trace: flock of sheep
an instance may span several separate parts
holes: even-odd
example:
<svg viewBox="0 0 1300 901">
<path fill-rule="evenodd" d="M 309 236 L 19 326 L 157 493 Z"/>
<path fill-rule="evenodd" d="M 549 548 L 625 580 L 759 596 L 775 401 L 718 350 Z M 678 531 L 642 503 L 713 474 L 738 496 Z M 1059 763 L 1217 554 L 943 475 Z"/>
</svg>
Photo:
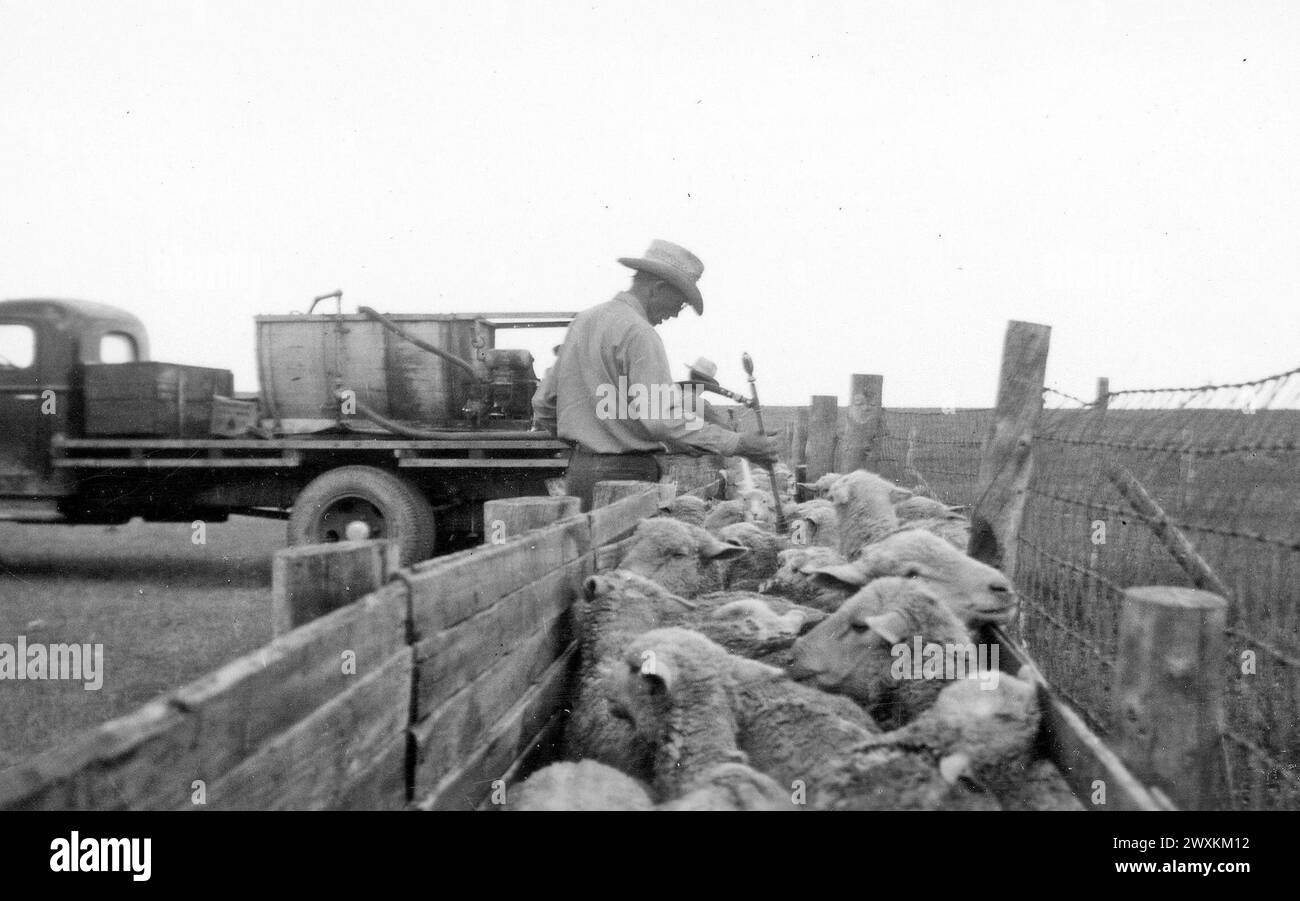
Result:
<svg viewBox="0 0 1300 901">
<path fill-rule="evenodd" d="M 1002 573 L 965 555 L 970 523 L 958 510 L 900 488 L 867 470 L 825 476 L 811 487 L 816 499 L 793 505 L 793 481 L 782 466 L 777 468 L 790 513 L 784 533 L 776 530 L 772 495 L 756 488 L 743 461 L 724 478 L 724 499 L 709 503 L 688 495 L 663 503 L 660 516 L 640 522 L 616 569 L 588 577 L 576 612 L 581 644 L 579 688 L 565 734 L 565 761 L 547 766 L 507 791 L 508 810 L 1080 809 L 1060 773 L 1039 751 L 1039 708 L 1032 672 L 1017 677 L 988 668 L 931 666 L 905 662 L 912 648 L 974 649 L 980 625 L 1009 622 L 1018 608 L 1013 586 Z"/>
</svg>

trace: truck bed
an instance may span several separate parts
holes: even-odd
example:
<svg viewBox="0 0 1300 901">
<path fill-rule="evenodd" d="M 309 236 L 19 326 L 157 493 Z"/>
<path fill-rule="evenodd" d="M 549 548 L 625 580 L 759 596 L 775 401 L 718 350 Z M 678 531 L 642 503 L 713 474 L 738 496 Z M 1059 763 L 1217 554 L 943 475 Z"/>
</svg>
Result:
<svg viewBox="0 0 1300 901">
<path fill-rule="evenodd" d="M 58 439 L 54 442 L 54 466 L 61 469 L 294 468 L 315 454 L 355 452 L 395 457 L 399 468 L 488 469 L 546 469 L 560 471 L 567 466 L 569 445 L 554 438 L 495 440 L 483 436 L 492 434 L 467 432 L 464 439 L 440 440 L 353 438 L 300 436 L 268 439 L 149 439 L 128 438 Z"/>
</svg>

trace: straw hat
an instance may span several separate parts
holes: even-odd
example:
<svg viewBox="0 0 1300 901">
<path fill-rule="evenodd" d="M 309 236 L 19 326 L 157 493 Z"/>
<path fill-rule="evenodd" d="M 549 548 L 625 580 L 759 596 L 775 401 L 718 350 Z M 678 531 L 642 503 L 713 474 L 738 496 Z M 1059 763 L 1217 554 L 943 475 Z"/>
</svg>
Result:
<svg viewBox="0 0 1300 901">
<path fill-rule="evenodd" d="M 619 263 L 630 268 L 651 273 L 667 281 L 683 295 L 699 315 L 703 313 L 703 301 L 697 283 L 703 272 L 703 265 L 700 259 L 688 250 L 670 242 L 657 239 L 652 241 L 642 258 L 618 258 Z"/>
<path fill-rule="evenodd" d="M 716 378 L 717 366 L 715 362 L 700 356 L 694 363 L 687 364 L 689 371 L 687 382 L 719 386 L 719 383 Z"/>
</svg>

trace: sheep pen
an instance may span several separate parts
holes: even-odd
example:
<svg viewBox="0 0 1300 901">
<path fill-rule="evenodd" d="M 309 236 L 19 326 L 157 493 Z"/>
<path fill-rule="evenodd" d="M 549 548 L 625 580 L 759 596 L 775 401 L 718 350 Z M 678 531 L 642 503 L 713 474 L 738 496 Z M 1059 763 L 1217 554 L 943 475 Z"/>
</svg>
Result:
<svg viewBox="0 0 1300 901">
<path fill-rule="evenodd" d="M 402 569 L 369 568 L 372 580 L 334 607 L 313 609 L 300 626 L 219 672 L 0 779 L 0 807 L 67 807 L 112 797 L 119 806 L 181 806 L 185 799 L 166 795 L 175 780 L 143 778 L 151 767 L 201 772 L 213 787 L 214 806 L 413 807 L 423 809 L 1148 809 L 1215 806 L 1224 795 L 1183 791 L 1210 784 L 1204 763 L 1177 779 L 1120 734 L 1098 737 L 1098 727 L 1055 688 L 1059 676 L 1038 664 L 1020 639 L 1043 621 L 1016 575 L 1048 525 L 1021 536 L 1036 401 L 1041 399 L 1033 378 L 1006 379 L 977 453 L 970 453 L 980 472 L 967 493 L 947 493 L 916 455 L 908 463 L 919 479 L 873 464 L 871 445 L 819 473 L 808 473 L 794 454 L 787 468 L 806 486 L 835 469 L 824 498 L 781 499 L 787 513 L 799 512 L 780 530 L 763 511 L 762 487 L 719 490 L 720 462 L 704 459 L 663 483 L 605 483 L 604 503 L 578 516 L 557 497 L 552 523 Z M 1181 696 L 1171 696 L 1159 656 L 1185 640 L 1189 659 L 1222 653 L 1223 610 L 1210 592 L 1173 587 L 1123 589 L 1125 618 L 1111 624 L 1133 649 L 1117 658 L 1115 692 L 1138 711 L 1142 727 L 1162 742 L 1176 742 L 1174 718 L 1217 723 L 1212 676 L 1199 677 Z M 899 663 L 898 678 L 934 683 L 899 700 L 877 691 L 831 691 L 822 669 L 799 655 L 838 628 L 854 641 L 826 646 L 855 662 L 860 639 L 879 662 Z M 676 749 L 693 747 L 677 728 L 715 730 L 732 719 L 732 746 L 710 744 L 707 759 L 684 776 L 667 768 Z M 929 666 L 924 646 L 969 642 L 991 652 L 972 680 Z M 1026 710 L 1013 733 L 951 727 L 954 706 L 1001 722 L 1010 708 Z M 221 723 L 223 734 L 247 736 L 216 757 L 186 742 L 197 722 Z M 329 567 L 283 568 L 283 579 L 304 581 L 276 593 L 290 604 L 309 597 Z M 310 666 L 333 647 L 368 649 L 358 654 L 360 680 Z M 695 672 L 675 657 L 681 647 L 719 661 L 721 677 L 696 682 L 673 674 Z M 627 752 L 604 757 L 580 737 L 583 722 L 616 731 Z M 945 631 L 928 632 L 915 605 L 889 610 L 889 592 L 946 612 Z M 616 628 L 587 633 L 593 597 L 630 600 L 602 610 Z M 730 501 L 741 501 L 741 520 L 719 525 L 707 517 Z M 1211 728 L 1182 739 L 1203 752 L 1222 737 Z M 295 758 L 282 752 L 314 735 L 322 750 Z M 328 558 L 361 550 L 343 543 L 317 552 Z M 714 717 L 679 705 L 708 697 Z M 946 534 L 914 524 L 950 522 L 958 532 Z M 903 645 L 922 646 L 906 668 L 900 663 Z M 1015 348 L 1037 354 L 1033 328 Z M 1089 790 L 1100 781 L 1107 791 L 1103 802 Z M 677 632 L 668 646 L 644 644 Z M 867 504 L 860 486 L 876 486 Z"/>
</svg>

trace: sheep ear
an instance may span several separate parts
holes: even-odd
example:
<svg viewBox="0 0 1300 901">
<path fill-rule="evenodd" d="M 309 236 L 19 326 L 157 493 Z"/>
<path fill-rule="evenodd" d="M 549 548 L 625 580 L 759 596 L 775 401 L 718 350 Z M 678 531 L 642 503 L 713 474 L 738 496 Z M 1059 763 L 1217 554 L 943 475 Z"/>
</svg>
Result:
<svg viewBox="0 0 1300 901">
<path fill-rule="evenodd" d="M 896 486 L 892 486 L 890 492 L 889 499 L 891 503 L 898 503 L 914 496 L 914 492 L 910 490 Z"/>
<path fill-rule="evenodd" d="M 703 555 L 706 559 L 715 560 L 726 560 L 741 556 L 749 552 L 749 548 L 739 544 L 724 542 L 710 536 L 712 540 L 703 547 Z"/>
<path fill-rule="evenodd" d="M 690 610 L 695 610 L 699 608 L 699 604 L 676 595 L 667 595 L 674 602 Z"/>
<path fill-rule="evenodd" d="M 800 568 L 800 572 L 807 575 L 821 574 L 829 576 L 839 581 L 850 585 L 861 586 L 867 584 L 867 580 L 862 572 L 854 565 L 849 563 L 838 564 L 806 565 Z"/>
<path fill-rule="evenodd" d="M 878 634 L 891 644 L 897 644 L 902 642 L 913 632 L 913 625 L 909 619 L 902 611 L 894 610 L 879 615 L 866 617 L 863 621 L 872 631 Z"/>
<path fill-rule="evenodd" d="M 675 679 L 675 672 L 670 662 L 654 657 L 647 657 L 641 661 L 639 673 L 641 677 L 649 686 L 652 692 L 660 691 L 671 693 Z"/>
<path fill-rule="evenodd" d="M 969 755 L 964 752 L 957 752 L 943 757 L 939 763 L 939 770 L 944 779 L 950 784 L 954 784 L 962 777 L 970 773 L 972 763 Z"/>
</svg>

